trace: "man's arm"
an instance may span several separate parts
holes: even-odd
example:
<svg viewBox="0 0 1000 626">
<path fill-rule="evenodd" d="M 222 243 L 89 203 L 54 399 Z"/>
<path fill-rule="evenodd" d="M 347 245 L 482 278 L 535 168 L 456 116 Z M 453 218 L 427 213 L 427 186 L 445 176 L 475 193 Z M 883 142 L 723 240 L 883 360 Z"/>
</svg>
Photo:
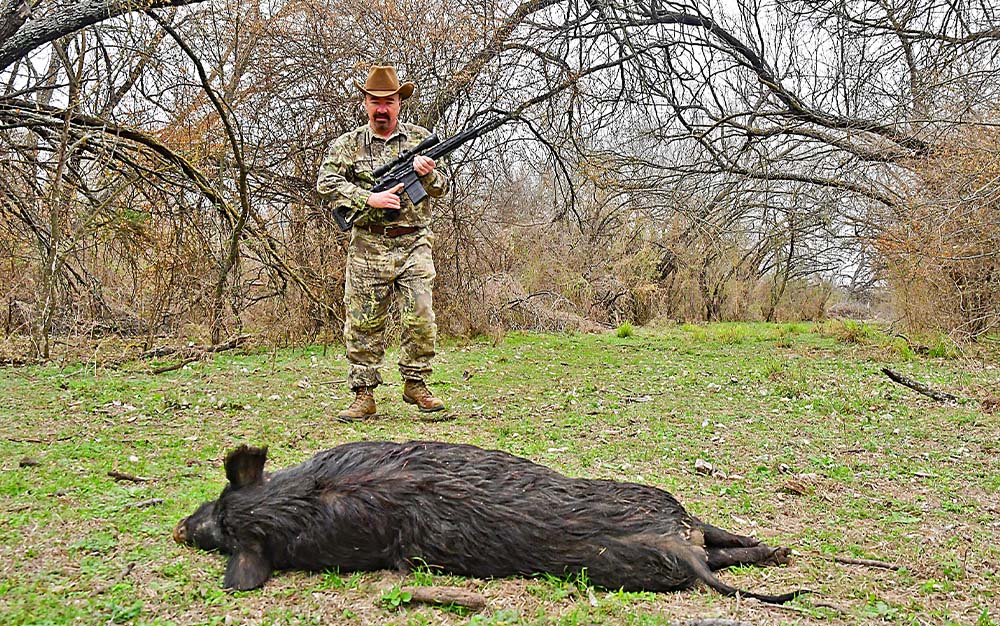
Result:
<svg viewBox="0 0 1000 626">
<path fill-rule="evenodd" d="M 354 154 L 352 137 L 350 133 L 339 137 L 328 151 L 320 167 L 317 183 L 317 191 L 324 199 L 328 199 L 333 205 L 335 209 L 342 208 L 348 213 L 364 211 L 367 207 L 368 200 L 372 192 L 352 182 L 347 176 L 353 173 L 354 163 Z"/>
<path fill-rule="evenodd" d="M 448 175 L 445 167 L 443 161 L 436 161 L 432 158 L 418 155 L 413 158 L 413 168 L 420 177 L 420 184 L 424 186 L 424 189 L 431 198 L 439 198 L 448 192 Z"/>
<path fill-rule="evenodd" d="M 423 154 L 417 154 L 413 160 L 413 169 L 418 175 L 421 184 L 428 195 L 434 198 L 439 198 L 447 193 L 450 180 L 446 163 L 443 157 L 436 160 Z M 430 136 L 430 131 L 419 126 L 412 126 L 413 131 L 421 142 Z"/>
<path fill-rule="evenodd" d="M 438 161 L 422 155 L 419 155 L 414 158 L 414 169 L 418 174 L 422 185 L 429 196 L 436 198 L 443 196 L 448 191 L 449 183 L 449 178 L 443 160 Z"/>
</svg>

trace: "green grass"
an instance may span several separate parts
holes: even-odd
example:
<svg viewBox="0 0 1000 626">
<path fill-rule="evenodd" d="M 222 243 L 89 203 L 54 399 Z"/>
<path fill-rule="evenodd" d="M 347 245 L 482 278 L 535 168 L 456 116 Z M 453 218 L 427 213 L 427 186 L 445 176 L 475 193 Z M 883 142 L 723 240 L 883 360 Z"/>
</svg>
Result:
<svg viewBox="0 0 1000 626">
<path fill-rule="evenodd" d="M 381 419 L 342 425 L 330 416 L 349 401 L 340 349 L 316 347 L 219 354 L 212 360 L 159 376 L 146 373 L 148 364 L 135 362 L 114 369 L 88 363 L 0 369 L 0 517 L 0 624 L 370 623 L 375 624 L 667 624 L 687 618 L 715 617 L 759 623 L 997 623 L 1000 619 L 997 491 L 1000 487 L 1000 425 L 974 401 L 954 406 L 938 404 L 890 382 L 879 371 L 883 366 L 972 400 L 994 394 L 999 382 L 996 359 L 960 353 L 943 339 L 924 350 L 870 325 L 690 324 L 654 330 L 630 326 L 599 335 L 510 333 L 498 345 L 486 340 L 441 345 L 432 388 L 448 401 L 450 422 L 424 422 L 401 400 L 398 373 L 386 368 L 387 385 L 377 390 Z M 696 515 L 731 530 L 756 535 L 797 550 L 791 566 L 778 569 L 739 568 L 722 574 L 724 581 L 747 589 L 778 592 L 801 587 L 818 591 L 784 611 L 722 597 L 702 588 L 671 594 L 631 593 L 591 588 L 586 580 L 545 577 L 491 581 L 466 580 L 423 567 L 412 573 L 280 572 L 260 591 L 232 594 L 220 590 L 224 558 L 175 545 L 169 536 L 176 521 L 222 490 L 224 452 L 240 443 L 269 444 L 271 469 L 299 462 L 318 450 L 353 440 L 427 438 L 501 448 L 573 475 L 643 482 L 670 490 Z M 476 616 L 391 600 L 402 585 L 467 585 L 487 594 L 487 610 Z M 831 556 L 882 560 L 905 566 L 896 571 L 833 562 Z M 794 476 L 808 476 L 811 487 L 799 496 L 785 488 Z M 703 477 L 693 469 L 698 458 L 713 464 L 717 474 Z M 110 470 L 150 479 L 144 482 L 115 482 Z M 18 466 L 27 457 L 38 465 Z"/>
</svg>

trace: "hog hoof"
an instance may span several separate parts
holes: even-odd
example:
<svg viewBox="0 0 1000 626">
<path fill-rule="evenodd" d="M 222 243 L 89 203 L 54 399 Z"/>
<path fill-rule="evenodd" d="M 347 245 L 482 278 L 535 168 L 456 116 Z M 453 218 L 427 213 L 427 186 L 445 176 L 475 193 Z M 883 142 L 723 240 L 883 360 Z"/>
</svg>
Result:
<svg viewBox="0 0 1000 626">
<path fill-rule="evenodd" d="M 791 559 L 791 549 L 786 547 L 778 547 L 773 549 L 768 559 L 761 563 L 763 565 L 773 565 L 777 566 L 789 564 Z"/>
</svg>

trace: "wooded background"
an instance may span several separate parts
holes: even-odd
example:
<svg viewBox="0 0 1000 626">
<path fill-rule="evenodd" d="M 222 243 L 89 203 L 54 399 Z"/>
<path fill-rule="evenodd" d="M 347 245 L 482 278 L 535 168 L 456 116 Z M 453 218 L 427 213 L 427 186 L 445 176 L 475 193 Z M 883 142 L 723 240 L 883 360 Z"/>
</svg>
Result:
<svg viewBox="0 0 1000 626">
<path fill-rule="evenodd" d="M 31 335 L 34 355 L 47 357 L 53 335 L 119 333 L 146 339 L 169 335 L 220 340 L 249 328 L 279 343 L 340 336 L 344 239 L 313 192 L 317 168 L 330 141 L 365 120 L 354 83 L 374 63 L 393 64 L 419 88 L 402 115 L 448 136 L 483 117 L 518 110 L 518 119 L 457 153 L 449 161 L 456 183 L 436 210 L 436 310 L 445 333 L 478 334 L 512 328 L 577 329 L 654 320 L 816 319 L 839 307 L 867 316 L 879 305 L 900 328 L 947 333 L 962 341 L 996 334 L 1000 316 L 1000 61 L 1000 9 L 988 2 L 925 0 L 772 0 L 735 3 L 602 0 L 473 1 L 469 0 L 79 0 L 0 0 L 0 281 L 4 333 Z"/>
</svg>

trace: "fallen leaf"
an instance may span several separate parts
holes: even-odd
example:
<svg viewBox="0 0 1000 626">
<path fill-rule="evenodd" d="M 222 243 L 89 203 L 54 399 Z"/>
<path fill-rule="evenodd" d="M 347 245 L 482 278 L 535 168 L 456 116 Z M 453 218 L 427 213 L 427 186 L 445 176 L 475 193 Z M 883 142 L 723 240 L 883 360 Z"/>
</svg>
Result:
<svg viewBox="0 0 1000 626">
<path fill-rule="evenodd" d="M 788 478 L 782 486 L 781 491 L 795 495 L 808 495 L 814 493 L 819 482 L 818 474 L 808 473 L 806 474 L 796 474 Z"/>
</svg>

